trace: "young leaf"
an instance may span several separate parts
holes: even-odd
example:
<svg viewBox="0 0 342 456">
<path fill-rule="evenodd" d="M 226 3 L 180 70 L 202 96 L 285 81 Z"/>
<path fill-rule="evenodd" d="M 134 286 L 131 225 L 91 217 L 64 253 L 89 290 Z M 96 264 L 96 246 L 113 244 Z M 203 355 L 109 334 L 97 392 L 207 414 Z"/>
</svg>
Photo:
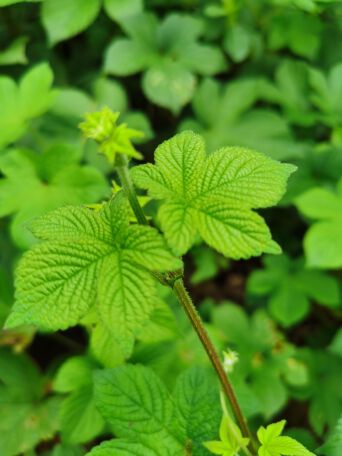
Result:
<svg viewBox="0 0 342 456">
<path fill-rule="evenodd" d="M 316 456 L 304 447 L 304 446 L 294 439 L 286 436 L 281 436 L 281 434 L 285 425 L 286 421 L 282 419 L 282 421 L 268 425 L 267 428 L 261 427 L 257 433 L 261 446 L 258 451 L 258 456 Z"/>
<path fill-rule="evenodd" d="M 153 228 L 129 225 L 127 203 L 121 193 L 96 213 L 84 207 L 64 207 L 38 219 L 33 226 L 34 235 L 44 240 L 24 255 L 17 270 L 16 293 L 16 300 L 12 313 L 7 322 L 7 328 L 27 323 L 54 330 L 66 328 L 76 324 L 96 305 L 100 318 L 119 340 L 132 339 L 134 332 L 138 330 L 151 310 L 151 298 L 154 292 L 154 283 L 148 271 L 163 271 L 176 269 L 181 266 L 181 262 L 172 256 L 166 247 L 163 239 Z"/>
<path fill-rule="evenodd" d="M 226 416 L 223 416 L 220 427 L 220 441 L 215 441 L 207 442 L 203 445 L 212 453 L 217 455 L 226 456 L 234 456 L 238 453 L 240 449 L 247 446 L 249 442 L 249 439 L 243 437 L 241 431 L 238 427 L 232 420 L 232 419 Z"/>
<path fill-rule="evenodd" d="M 141 188 L 147 189 L 151 197 L 163 200 L 158 213 L 161 226 L 170 245 L 177 254 L 183 254 L 191 248 L 198 232 L 206 243 L 224 255 L 236 259 L 260 255 L 262 252 L 279 253 L 281 249 L 272 239 L 268 228 L 262 218 L 251 209 L 268 207 L 276 204 L 285 192 L 286 180 L 295 169 L 292 165 L 278 163 L 259 153 L 240 148 L 223 148 L 206 157 L 203 138 L 191 132 L 184 132 L 161 144 L 155 152 L 155 165 L 148 164 L 136 167 L 132 173 L 135 183 Z"/>
</svg>

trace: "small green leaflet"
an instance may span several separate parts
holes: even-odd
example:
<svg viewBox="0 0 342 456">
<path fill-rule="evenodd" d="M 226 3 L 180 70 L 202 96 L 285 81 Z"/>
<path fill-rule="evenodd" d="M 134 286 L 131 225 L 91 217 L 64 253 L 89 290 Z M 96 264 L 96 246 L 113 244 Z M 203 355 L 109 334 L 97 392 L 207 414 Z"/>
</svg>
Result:
<svg viewBox="0 0 342 456">
<path fill-rule="evenodd" d="M 166 247 L 162 236 L 153 228 L 128 224 L 128 204 L 121 191 L 106 205 L 100 211 L 96 212 L 84 207 L 64 207 L 42 217 L 35 222 L 32 227 L 34 234 L 43 241 L 25 253 L 17 269 L 16 288 L 16 301 L 12 312 L 7 321 L 7 327 L 13 327 L 27 323 L 51 330 L 64 329 L 77 324 L 95 305 L 100 319 L 125 347 L 133 343 L 134 334 L 147 318 L 151 310 L 151 299 L 154 295 L 154 280 L 149 271 L 162 271 L 178 269 L 181 265 L 181 261 L 172 256 Z"/>
<path fill-rule="evenodd" d="M 276 423 L 271 424 L 264 428 L 263 426 L 259 428 L 257 435 L 261 445 L 258 451 L 258 456 L 316 456 L 304 447 L 304 446 L 294 439 L 286 436 L 280 436 L 287 421 L 283 420 Z"/>
<path fill-rule="evenodd" d="M 155 165 L 148 164 L 135 167 L 132 172 L 133 179 L 138 187 L 148 190 L 151 197 L 162 200 L 158 214 L 162 229 L 170 246 L 179 255 L 186 253 L 194 243 L 197 233 L 209 245 L 226 256 L 234 259 L 247 258 L 265 253 L 280 253 L 281 249 L 272 239 L 271 234 L 263 218 L 251 210 L 275 205 L 285 192 L 287 178 L 297 168 L 289 164 L 282 164 L 267 157 L 260 153 L 237 147 L 228 147 L 220 149 L 208 156 L 206 155 L 203 137 L 188 131 L 177 135 L 161 144 L 155 152 Z"/>
<path fill-rule="evenodd" d="M 220 427 L 220 441 L 215 441 L 207 442 L 203 445 L 213 454 L 224 456 L 234 456 L 238 453 L 240 449 L 247 446 L 249 442 L 249 439 L 243 437 L 241 432 L 237 425 L 227 416 L 223 416 Z"/>
<path fill-rule="evenodd" d="M 335 193 L 325 188 L 312 188 L 296 198 L 295 203 L 300 212 L 305 216 L 311 219 L 317 220 L 308 230 L 304 239 L 304 248 L 308 266 L 311 267 L 326 269 L 331 268 L 338 268 L 342 266 L 342 179 L 340 179 Z"/>
<path fill-rule="evenodd" d="M 178 379 L 173 400 L 163 383 L 151 369 L 140 365 L 128 365 L 102 371 L 95 374 L 95 397 L 98 408 L 104 417 L 111 425 L 114 433 L 119 439 L 106 442 L 90 451 L 89 456 L 108 456 L 114 453 L 121 456 L 131 455 L 142 456 L 184 456 L 192 454 L 199 456 L 209 456 L 207 450 L 201 445 L 204 439 L 215 438 L 220 419 L 221 412 L 217 386 L 210 373 L 204 368 L 192 368 L 184 372 Z"/>
</svg>

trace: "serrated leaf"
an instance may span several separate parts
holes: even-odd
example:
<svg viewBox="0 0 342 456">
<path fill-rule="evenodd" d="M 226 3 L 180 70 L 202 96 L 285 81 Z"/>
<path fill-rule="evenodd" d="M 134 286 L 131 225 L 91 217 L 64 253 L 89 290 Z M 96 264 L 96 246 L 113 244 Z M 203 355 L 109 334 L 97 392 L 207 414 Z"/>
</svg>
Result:
<svg viewBox="0 0 342 456">
<path fill-rule="evenodd" d="M 138 186 L 148 190 L 150 196 L 163 201 L 158 212 L 161 226 L 170 245 L 179 255 L 189 250 L 194 241 L 197 232 L 210 245 L 223 254 L 236 259 L 259 255 L 263 252 L 279 253 L 279 248 L 272 242 L 270 233 L 263 219 L 250 209 L 274 205 L 283 195 L 287 178 L 295 170 L 294 166 L 276 162 L 259 153 L 240 148 L 223 148 L 206 157 L 203 139 L 192 132 L 184 132 L 161 144 L 155 152 L 155 165 L 148 164 L 136 167 L 132 172 L 133 178 Z"/>
<path fill-rule="evenodd" d="M 300 443 L 291 437 L 281 436 L 281 434 L 287 421 L 283 420 L 282 421 L 268 425 L 267 428 L 261 427 L 257 433 L 261 446 L 258 451 L 258 456 L 316 456 L 308 450 Z"/>
<path fill-rule="evenodd" d="M 144 445 L 156 452 L 162 456 L 182 454 L 183 448 L 173 431 L 173 420 L 174 408 L 169 394 L 165 387 L 153 371 L 145 367 L 129 365 L 99 372 L 95 375 L 95 397 L 97 406 L 104 417 L 112 426 L 116 436 Z"/>
<path fill-rule="evenodd" d="M 45 328 L 56 330 L 76 325 L 95 305 L 103 322 L 125 346 L 142 324 L 153 307 L 153 281 L 148 272 L 158 270 L 163 271 L 175 269 L 181 266 L 181 262 L 172 256 L 166 247 L 163 239 L 154 228 L 130 226 L 128 220 L 128 204 L 120 192 L 112 201 L 97 212 L 81 207 L 64 207 L 37 220 L 33 227 L 35 235 L 45 240 L 24 255 L 17 270 L 16 290 L 16 302 L 7 323 L 8 327 L 29 323 Z"/>
<path fill-rule="evenodd" d="M 218 389 L 215 381 L 204 368 L 193 367 L 182 374 L 178 379 L 174 393 L 177 410 L 176 419 L 185 437 L 191 440 L 193 452 L 198 456 L 206 456 L 208 453 L 203 446 L 203 442 L 216 438 L 222 414 L 220 404 Z"/>
</svg>

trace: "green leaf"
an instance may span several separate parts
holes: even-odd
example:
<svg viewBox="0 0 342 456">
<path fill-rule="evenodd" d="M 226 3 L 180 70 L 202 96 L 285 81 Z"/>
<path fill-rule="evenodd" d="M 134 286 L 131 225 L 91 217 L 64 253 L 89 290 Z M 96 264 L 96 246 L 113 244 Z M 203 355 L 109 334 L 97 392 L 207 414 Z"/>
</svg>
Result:
<svg viewBox="0 0 342 456">
<path fill-rule="evenodd" d="M 0 65 L 24 64 L 27 64 L 28 62 L 26 55 L 26 45 L 28 41 L 27 37 L 23 36 L 16 39 L 6 48 L 0 52 Z"/>
<path fill-rule="evenodd" d="M 39 116 L 44 113 L 48 109 L 52 102 L 55 94 L 50 92 L 51 87 L 53 80 L 53 74 L 51 69 L 47 63 L 42 63 L 37 65 L 28 71 L 21 80 L 19 86 L 19 95 L 22 109 L 22 113 L 25 118 L 31 118 Z"/>
<path fill-rule="evenodd" d="M 0 156 L 0 169 L 4 176 L 0 181 L 0 216 L 14 214 L 11 224 L 12 237 L 20 247 L 28 247 L 36 241 L 27 228 L 29 222 L 36 217 L 65 204 L 75 204 L 95 202 L 107 194 L 108 188 L 103 176 L 94 168 L 79 164 L 79 151 L 72 147 L 60 144 L 53 147 L 40 154 L 24 149 L 9 150 Z"/>
<path fill-rule="evenodd" d="M 296 323 L 302 319 L 308 314 L 310 307 L 310 301 L 313 300 L 320 304 L 333 307 L 339 306 L 340 296 L 338 281 L 333 277 L 328 275 L 323 272 L 305 269 L 302 259 L 293 260 L 284 255 L 278 258 L 267 257 L 264 262 L 266 269 L 253 271 L 248 280 L 247 288 L 251 295 L 260 296 L 268 296 L 268 306 L 271 314 L 276 320 L 284 326 L 290 326 Z"/>
<path fill-rule="evenodd" d="M 206 242 L 224 255 L 237 259 L 258 255 L 264 252 L 279 253 L 279 248 L 273 241 L 264 220 L 250 209 L 274 205 L 283 195 L 287 178 L 296 169 L 291 165 L 284 165 L 270 159 L 259 153 L 240 148 L 224 148 L 206 157 L 203 139 L 191 132 L 184 132 L 166 141 L 158 147 L 155 153 L 155 165 L 143 165 L 135 168 L 132 173 L 135 182 L 140 187 L 148 190 L 151 197 L 167 201 L 161 204 L 158 214 L 162 228 L 171 247 L 179 254 L 183 254 L 193 245 L 197 231 Z"/>
<path fill-rule="evenodd" d="M 103 429 L 104 423 L 102 418 L 95 406 L 93 394 L 92 374 L 97 365 L 89 358 L 80 356 L 68 358 L 58 371 L 53 385 L 55 391 L 63 393 L 71 393 L 63 400 L 60 411 L 61 430 L 64 441 L 71 443 L 80 443 L 89 441 L 96 437 Z"/>
<path fill-rule="evenodd" d="M 257 433 L 261 446 L 258 451 L 258 456 L 316 456 L 301 444 L 293 438 L 281 436 L 281 434 L 285 425 L 286 421 L 282 419 L 282 421 L 268 425 L 266 428 L 260 427 Z"/>
<path fill-rule="evenodd" d="M 342 264 L 342 219 L 341 214 L 342 206 L 341 179 L 336 193 L 320 188 L 312 188 L 295 199 L 295 203 L 298 208 L 305 216 L 318 220 L 310 227 L 305 236 L 304 241 L 304 247 L 308 265 L 309 267 L 324 268 L 339 268 Z"/>
<path fill-rule="evenodd" d="M 238 427 L 229 416 L 223 416 L 220 427 L 220 441 L 216 441 L 206 442 L 204 445 L 211 453 L 224 456 L 235 456 L 240 450 L 242 448 L 247 446 L 249 442 L 249 438 L 243 438 L 241 431 Z"/>
<path fill-rule="evenodd" d="M 177 63 L 173 62 L 165 61 L 148 69 L 143 78 L 143 89 L 147 97 L 152 101 L 159 105 L 170 109 L 174 114 L 178 114 L 182 107 L 190 101 L 193 95 L 196 80 L 191 72 Z"/>
<path fill-rule="evenodd" d="M 139 443 L 131 443 L 120 439 L 116 439 L 101 443 L 100 445 L 93 448 L 86 456 L 112 456 L 114 450 L 116 456 L 158 456 L 165 453 L 156 452 L 152 449 L 145 446 Z"/>
<path fill-rule="evenodd" d="M 121 38 L 114 40 L 106 51 L 105 60 L 105 71 L 115 75 L 124 76 L 144 71 L 142 82 L 143 91 L 151 101 L 163 107 L 170 109 L 174 114 L 178 114 L 182 107 L 190 101 L 193 95 L 196 83 L 196 78 L 195 74 L 212 75 L 224 70 L 226 66 L 224 56 L 218 48 L 200 43 L 199 39 L 204 31 L 203 23 L 199 19 L 180 14 L 169 14 L 159 25 L 155 16 L 148 14 L 137 14 L 127 17 L 121 23 L 129 38 Z"/>
<path fill-rule="evenodd" d="M 109 330 L 118 335 L 118 341 L 124 334 L 122 343 L 127 344 L 126 338 L 131 338 L 147 318 L 152 306 L 153 282 L 147 271 L 163 271 L 176 269 L 181 266 L 181 262 L 169 253 L 161 236 L 153 228 L 129 225 L 127 203 L 121 192 L 98 212 L 82 207 L 64 207 L 46 215 L 35 221 L 33 228 L 34 234 L 45 241 L 37 245 L 23 256 L 17 271 L 16 292 L 16 302 L 7 323 L 8 328 L 27 323 L 53 330 L 62 329 L 75 325 L 94 307 Z"/>
<path fill-rule="evenodd" d="M 233 60 L 235 62 L 241 62 L 247 57 L 251 50 L 252 40 L 251 32 L 247 28 L 240 24 L 232 24 L 226 33 L 223 45 L 226 51 Z"/>
<path fill-rule="evenodd" d="M 136 14 L 141 13 L 143 9 L 143 0 L 126 0 L 123 2 L 120 0 L 104 0 L 104 7 L 109 17 L 113 19 L 118 21 L 123 20 L 128 16 Z"/>
<path fill-rule="evenodd" d="M 97 373 L 95 377 L 95 396 L 98 409 L 113 428 L 114 432 L 118 437 L 127 439 L 132 442 L 142 444 L 151 449 L 151 456 L 155 452 L 162 456 L 169 454 L 180 455 L 183 451 L 182 446 L 173 432 L 173 419 L 174 407 L 168 392 L 157 376 L 152 371 L 145 367 L 137 365 L 128 365 L 109 370 L 105 370 Z"/>
<path fill-rule="evenodd" d="M 44 0 L 42 7 L 42 21 L 48 35 L 50 44 L 54 45 L 59 42 L 67 39 L 78 34 L 88 27 L 95 19 L 99 12 L 101 5 L 101 0 L 88 0 L 85 2 L 81 0 Z"/>
<path fill-rule="evenodd" d="M 76 357 L 72 357 L 67 359 L 58 370 L 53 386 L 55 391 L 62 393 L 67 393 L 80 388 L 87 385 L 91 384 L 92 380 L 92 372 L 96 364 L 89 359 L 83 356 L 78 356 Z"/>
<path fill-rule="evenodd" d="M 28 451 L 36 446 L 40 441 L 51 439 L 58 428 L 58 414 L 59 398 L 54 397 L 50 398 L 44 398 L 44 383 L 36 367 L 26 355 L 13 355 L 8 350 L 0 349 L 0 413 L 2 418 L 0 424 L 0 431 L 2 436 L 0 440 L 0 454 L 4 456 L 10 456 Z"/>
<path fill-rule="evenodd" d="M 312 59 L 316 56 L 319 50 L 321 39 L 322 24 L 321 23 L 316 15 L 309 15 L 295 9 L 291 12 L 290 8 L 287 12 L 282 12 L 274 17 L 268 31 L 268 41 L 269 47 L 273 50 L 277 50 L 285 48 L 289 48 L 294 53 L 300 56 Z"/>
<path fill-rule="evenodd" d="M 81 443 L 90 441 L 100 434 L 103 430 L 104 426 L 104 420 L 96 408 L 93 395 L 93 387 L 91 383 L 76 390 L 72 393 L 63 401 L 60 412 L 61 430 L 63 438 L 66 442 L 73 443 Z"/>
<path fill-rule="evenodd" d="M 18 86 L 11 78 L 4 76 L 0 76 L 0 103 L 2 107 L 0 114 L 0 127 L 1 131 L 0 146 L 9 144 L 19 138 L 25 131 L 28 125 L 29 120 L 44 113 L 52 103 L 55 94 L 51 89 L 52 80 L 53 76 L 50 68 L 46 63 L 42 63 L 35 66 L 25 73 Z"/>
<path fill-rule="evenodd" d="M 328 76 L 326 78 L 319 70 L 313 69 L 310 70 L 310 83 L 314 92 L 311 97 L 312 101 L 322 114 L 323 121 L 329 125 L 336 126 L 340 124 L 342 117 L 342 111 L 341 107 L 342 99 L 342 86 L 341 82 L 342 74 L 342 64 L 339 63 L 332 68 Z"/>
<path fill-rule="evenodd" d="M 323 446 L 319 448 L 318 452 L 319 454 L 323 454 L 325 456 L 338 456 L 341 454 L 342 448 L 342 416 L 338 421 L 333 431 L 329 436 L 327 440 L 323 445 Z"/>
<path fill-rule="evenodd" d="M 289 129 L 284 119 L 274 111 L 263 108 L 252 108 L 258 100 L 263 101 L 279 102 L 279 95 L 276 89 L 262 78 L 247 78 L 231 82 L 224 86 L 217 81 L 210 79 L 204 79 L 199 85 L 195 93 L 192 104 L 193 109 L 196 119 L 191 118 L 182 122 L 179 129 L 183 131 L 190 129 L 203 135 L 209 152 L 225 146 L 239 146 L 261 150 L 273 158 L 278 159 L 285 159 L 297 156 L 302 153 L 302 148 L 294 143 Z"/>
<path fill-rule="evenodd" d="M 204 368 L 192 367 L 179 376 L 174 393 L 177 410 L 176 418 L 182 431 L 186 437 L 192 441 L 193 452 L 198 456 L 205 456 L 209 453 L 203 447 L 202 443 L 216 437 L 222 414 L 221 409 L 217 385 L 215 381 Z"/>
</svg>

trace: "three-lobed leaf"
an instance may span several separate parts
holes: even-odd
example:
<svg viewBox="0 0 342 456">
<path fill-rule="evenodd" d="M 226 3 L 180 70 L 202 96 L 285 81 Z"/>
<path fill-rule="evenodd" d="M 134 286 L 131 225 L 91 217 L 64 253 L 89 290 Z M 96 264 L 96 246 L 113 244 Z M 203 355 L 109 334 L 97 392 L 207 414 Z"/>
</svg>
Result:
<svg viewBox="0 0 342 456">
<path fill-rule="evenodd" d="M 191 132 L 183 132 L 160 145 L 155 152 L 155 165 L 147 164 L 133 168 L 132 175 L 138 187 L 147 189 L 151 197 L 162 201 L 158 214 L 162 229 L 170 245 L 177 254 L 184 254 L 190 249 L 198 233 L 206 243 L 224 255 L 236 259 L 259 255 L 264 252 L 279 253 L 281 248 L 272 240 L 268 227 L 262 218 L 251 209 L 270 207 L 277 203 L 284 193 L 287 178 L 295 170 L 294 166 L 277 162 L 257 152 L 235 147 L 220 149 L 207 157 L 202 137 Z"/>
<path fill-rule="evenodd" d="M 42 217 L 35 222 L 32 228 L 35 235 L 45 241 L 36 245 L 24 255 L 17 270 L 16 289 L 16 301 L 12 312 L 7 322 L 7 328 L 27 323 L 51 330 L 64 329 L 77 324 L 92 309 L 97 309 L 100 319 L 129 352 L 127 344 L 132 346 L 134 334 L 144 322 L 153 308 L 154 282 L 150 275 L 150 271 L 163 271 L 177 269 L 182 263 L 169 252 L 161 235 L 153 228 L 130 225 L 128 219 L 129 215 L 127 202 L 121 192 L 98 212 L 82 207 L 64 207 Z"/>
<path fill-rule="evenodd" d="M 284 428 L 286 421 L 282 419 L 282 421 L 270 424 L 265 428 L 262 426 L 257 433 L 261 445 L 258 451 L 258 456 L 316 456 L 308 450 L 301 444 L 293 438 L 285 436 L 280 436 Z"/>
</svg>

